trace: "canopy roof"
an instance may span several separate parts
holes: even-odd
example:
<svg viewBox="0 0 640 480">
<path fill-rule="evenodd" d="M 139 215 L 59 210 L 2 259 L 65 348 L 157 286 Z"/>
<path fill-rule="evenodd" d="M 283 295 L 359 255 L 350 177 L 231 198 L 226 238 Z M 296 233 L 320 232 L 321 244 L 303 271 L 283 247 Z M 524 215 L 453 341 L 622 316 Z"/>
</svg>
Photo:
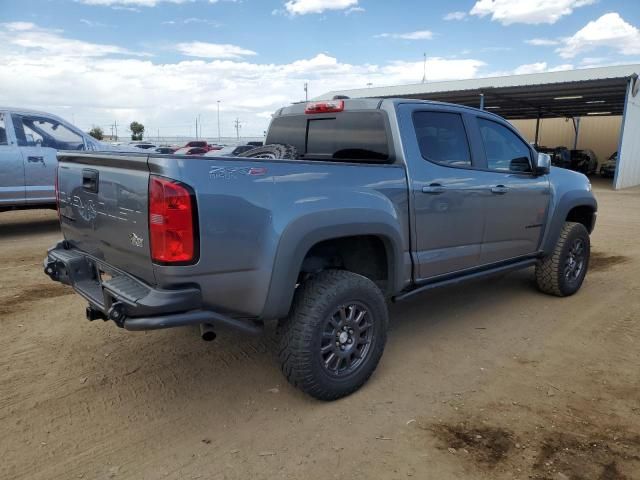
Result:
<svg viewBox="0 0 640 480">
<path fill-rule="evenodd" d="M 476 107 L 480 107 L 481 95 L 484 95 L 484 108 L 508 119 L 526 119 L 530 118 L 573 117 L 592 115 L 623 115 L 625 96 L 629 78 L 636 78 L 640 69 L 640 64 L 542 73 L 415 84 L 384 87 L 367 88 L 328 92 L 318 99 L 330 99 L 337 95 L 343 95 L 353 98 L 373 97 L 378 98 L 411 98 L 441 101 Z"/>
</svg>

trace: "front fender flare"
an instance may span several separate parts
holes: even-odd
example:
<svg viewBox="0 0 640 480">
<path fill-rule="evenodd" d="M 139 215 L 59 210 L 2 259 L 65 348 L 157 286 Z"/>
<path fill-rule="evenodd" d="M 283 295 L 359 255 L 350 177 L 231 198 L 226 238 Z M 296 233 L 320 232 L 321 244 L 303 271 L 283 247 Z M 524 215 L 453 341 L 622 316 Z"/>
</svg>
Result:
<svg viewBox="0 0 640 480">
<path fill-rule="evenodd" d="M 563 226 L 569 213 L 573 208 L 585 206 L 592 208 L 595 213 L 597 210 L 597 202 L 591 192 L 578 190 L 576 191 L 569 191 L 563 194 L 556 203 L 551 213 L 546 231 L 542 241 L 541 249 L 544 255 L 548 255 L 552 253 Z"/>
</svg>

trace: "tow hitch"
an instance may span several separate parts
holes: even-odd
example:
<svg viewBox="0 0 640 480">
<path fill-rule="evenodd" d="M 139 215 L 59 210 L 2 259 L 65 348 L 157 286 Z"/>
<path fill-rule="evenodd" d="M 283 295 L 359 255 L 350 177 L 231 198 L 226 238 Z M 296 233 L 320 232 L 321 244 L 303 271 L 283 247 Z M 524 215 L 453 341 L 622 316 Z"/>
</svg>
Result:
<svg viewBox="0 0 640 480">
<path fill-rule="evenodd" d="M 44 269 L 45 274 L 50 277 L 53 281 L 60 281 L 59 268 L 56 261 L 49 261 L 46 265 Z"/>
<path fill-rule="evenodd" d="M 101 311 L 90 306 L 87 306 L 85 311 L 87 320 L 92 321 L 100 319 L 106 321 L 108 320 L 108 317 Z"/>
</svg>

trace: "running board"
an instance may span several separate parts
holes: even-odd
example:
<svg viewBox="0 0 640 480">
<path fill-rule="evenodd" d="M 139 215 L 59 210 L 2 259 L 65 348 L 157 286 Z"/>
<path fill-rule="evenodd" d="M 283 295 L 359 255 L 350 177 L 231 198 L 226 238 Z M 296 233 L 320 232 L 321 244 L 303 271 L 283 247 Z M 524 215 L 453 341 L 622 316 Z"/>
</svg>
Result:
<svg viewBox="0 0 640 480">
<path fill-rule="evenodd" d="M 445 287 L 497 274 L 525 268 L 535 265 L 537 261 L 536 257 L 512 263 L 506 264 L 495 267 L 444 279 L 440 280 L 430 281 L 426 283 L 416 285 L 414 289 L 398 295 L 391 299 L 395 302 L 402 301 L 425 291 L 442 287 Z"/>
</svg>

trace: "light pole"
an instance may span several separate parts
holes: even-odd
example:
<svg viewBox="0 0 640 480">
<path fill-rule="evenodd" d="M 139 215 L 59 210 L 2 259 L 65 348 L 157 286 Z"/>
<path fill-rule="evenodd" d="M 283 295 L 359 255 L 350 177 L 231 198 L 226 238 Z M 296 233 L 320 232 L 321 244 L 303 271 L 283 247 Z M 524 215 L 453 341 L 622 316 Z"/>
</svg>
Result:
<svg viewBox="0 0 640 480">
<path fill-rule="evenodd" d="M 304 84 L 305 100 L 306 103 L 308 100 L 308 84 L 306 81 Z"/>
<path fill-rule="evenodd" d="M 240 118 L 236 118 L 235 123 L 234 121 L 234 126 L 236 130 L 236 134 L 237 140 L 238 142 L 240 139 L 240 135 L 241 123 L 239 119 Z"/>
<path fill-rule="evenodd" d="M 424 56 L 423 67 L 423 74 L 422 83 L 426 83 L 427 79 L 426 73 L 427 65 L 427 57 L 426 52 L 422 55 Z"/>
<path fill-rule="evenodd" d="M 217 121 L 218 139 L 219 144 L 221 140 L 220 125 L 220 100 L 217 100 Z"/>
</svg>

